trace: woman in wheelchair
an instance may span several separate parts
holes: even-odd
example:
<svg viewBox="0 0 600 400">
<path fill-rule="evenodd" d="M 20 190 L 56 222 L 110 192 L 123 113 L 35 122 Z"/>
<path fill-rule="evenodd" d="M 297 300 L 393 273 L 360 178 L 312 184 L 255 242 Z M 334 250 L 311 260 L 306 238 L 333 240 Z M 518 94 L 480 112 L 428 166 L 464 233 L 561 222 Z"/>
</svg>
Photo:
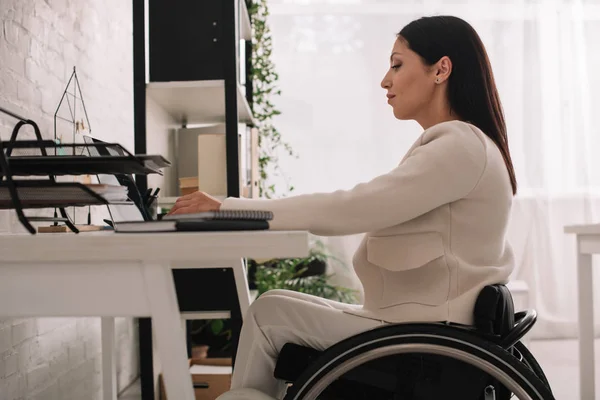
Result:
<svg viewBox="0 0 600 400">
<path fill-rule="evenodd" d="M 300 293 L 276 290 L 264 294 L 251 305 L 243 324 L 230 391 L 218 399 L 332 399 L 499 399 L 511 397 L 542 399 L 553 398 L 539 365 L 519 340 L 535 321 L 535 312 L 513 314 L 511 297 L 504 286 L 513 270 L 513 253 L 505 238 L 516 180 L 509 150 L 505 121 L 488 56 L 478 34 L 467 22 L 452 16 L 423 17 L 408 24 L 398 33 L 391 52 L 388 69 L 381 83 L 396 119 L 417 121 L 424 131 L 393 170 L 351 189 L 274 199 L 250 199 L 228 198 L 222 203 L 202 191 L 180 198 L 170 213 L 175 214 L 221 209 L 271 210 L 274 214 L 270 230 L 306 230 L 321 236 L 366 233 L 354 256 L 352 264 L 364 288 L 364 305 L 349 305 Z"/>
</svg>

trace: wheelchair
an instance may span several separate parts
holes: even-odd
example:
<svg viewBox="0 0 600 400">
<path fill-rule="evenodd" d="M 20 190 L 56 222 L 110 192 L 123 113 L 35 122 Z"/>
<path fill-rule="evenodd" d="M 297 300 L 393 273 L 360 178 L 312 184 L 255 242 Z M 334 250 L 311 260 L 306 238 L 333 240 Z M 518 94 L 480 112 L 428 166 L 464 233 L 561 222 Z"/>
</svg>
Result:
<svg viewBox="0 0 600 400">
<path fill-rule="evenodd" d="M 431 400 L 435 399 L 468 400 L 507 400 L 512 398 L 538 400 L 554 399 L 550 386 L 539 364 L 520 340 L 533 326 L 537 318 L 535 309 L 514 313 L 512 296 L 504 285 L 491 285 L 483 288 L 477 299 L 474 311 L 474 326 L 470 327 L 441 323 L 407 323 L 382 326 L 350 337 L 322 351 L 288 343 L 281 350 L 274 373 L 275 377 L 289 383 L 284 400 Z M 271 399 L 255 391 L 243 390 L 226 398 L 254 400 Z"/>
</svg>

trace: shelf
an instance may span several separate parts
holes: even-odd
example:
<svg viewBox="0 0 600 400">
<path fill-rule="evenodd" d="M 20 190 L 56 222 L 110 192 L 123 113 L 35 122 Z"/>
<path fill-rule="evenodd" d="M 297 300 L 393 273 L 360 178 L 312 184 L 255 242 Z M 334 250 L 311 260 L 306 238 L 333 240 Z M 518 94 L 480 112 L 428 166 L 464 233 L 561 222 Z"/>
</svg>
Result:
<svg viewBox="0 0 600 400">
<path fill-rule="evenodd" d="M 160 106 L 178 122 L 183 125 L 207 124 L 212 123 L 225 123 L 225 99 L 224 80 L 208 80 L 202 81 L 152 82 L 147 84 L 146 89 L 148 96 Z M 251 111 L 241 86 L 238 86 L 237 104 L 240 123 L 254 124 Z"/>
<path fill-rule="evenodd" d="M 27 181 L 15 181 L 16 188 L 18 196 L 23 208 L 47 208 L 96 205 L 117 204 L 134 204 L 128 201 L 109 202 L 92 190 L 79 183 L 68 182 L 64 183 L 59 182 L 26 180 Z M 14 204 L 9 191 L 5 183 L 0 184 L 0 209 L 11 209 L 16 208 Z"/>
<path fill-rule="evenodd" d="M 252 32 L 251 23 L 247 6 L 245 0 L 240 0 L 241 6 L 241 30 L 240 35 L 242 40 L 250 41 L 252 38 Z"/>
<path fill-rule="evenodd" d="M 58 175 L 113 174 L 157 174 L 162 175 L 161 166 L 167 166 L 170 164 L 161 156 L 136 156 L 132 157 L 126 156 L 74 156 L 59 155 L 55 156 L 15 156 L 7 157 L 13 176 L 27 176 L 31 175 L 36 176 Z"/>
</svg>

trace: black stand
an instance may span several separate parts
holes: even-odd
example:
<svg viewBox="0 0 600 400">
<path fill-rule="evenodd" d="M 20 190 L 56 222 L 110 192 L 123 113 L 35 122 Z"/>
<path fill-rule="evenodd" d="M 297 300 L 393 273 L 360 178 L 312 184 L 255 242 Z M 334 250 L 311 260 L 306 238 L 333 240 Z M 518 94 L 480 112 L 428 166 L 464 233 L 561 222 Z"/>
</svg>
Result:
<svg viewBox="0 0 600 400">
<path fill-rule="evenodd" d="M 2 175 L 5 179 L 6 186 L 10 194 L 14 208 L 21 223 L 31 234 L 35 234 L 36 230 L 31 224 L 25 215 L 23 209 L 23 204 L 20 199 L 17 189 L 17 185 L 13 179 L 12 172 L 8 162 L 8 158 L 11 154 L 13 149 L 18 147 L 16 142 L 19 131 L 23 126 L 28 125 L 33 127 L 36 139 L 39 143 L 41 154 L 47 157 L 46 147 L 48 143 L 43 140 L 38 125 L 33 121 L 22 117 L 5 109 L 0 108 L 0 111 L 14 118 L 20 120 L 13 129 L 8 147 L 3 145 L 0 140 L 0 167 L 2 170 Z M 75 234 L 80 232 L 71 221 L 68 216 L 64 208 L 60 207 L 61 218 L 58 220 L 64 222 Z M 49 182 L 54 183 L 56 182 L 53 175 L 48 175 Z"/>
<path fill-rule="evenodd" d="M 66 207 L 74 207 L 115 204 L 134 204 L 131 200 L 108 201 L 86 185 L 76 182 L 57 182 L 55 177 L 59 175 L 138 174 L 161 173 L 160 169 L 170 165 L 169 161 L 158 155 L 133 155 L 119 144 L 95 141 L 91 143 L 60 143 L 50 140 L 43 140 L 37 123 L 0 108 L 1 112 L 19 120 L 12 132 L 10 141 L 5 143 L 0 140 L 0 209 L 15 209 L 21 224 L 32 234 L 37 233 L 30 221 L 42 221 L 63 222 L 75 233 L 79 232 L 65 210 Z M 24 213 L 25 208 L 52 208 L 60 210 L 60 217 L 33 217 L 27 217 Z M 33 126 L 36 140 L 17 140 L 18 132 L 26 125 Z M 91 156 L 64 154 L 65 148 L 81 149 Z M 47 179 L 15 179 L 15 176 L 43 176 Z M 26 150 L 17 154 L 13 154 L 13 150 Z M 100 155 L 99 150 L 105 151 L 106 155 Z M 31 155 L 32 149 L 37 153 Z"/>
</svg>

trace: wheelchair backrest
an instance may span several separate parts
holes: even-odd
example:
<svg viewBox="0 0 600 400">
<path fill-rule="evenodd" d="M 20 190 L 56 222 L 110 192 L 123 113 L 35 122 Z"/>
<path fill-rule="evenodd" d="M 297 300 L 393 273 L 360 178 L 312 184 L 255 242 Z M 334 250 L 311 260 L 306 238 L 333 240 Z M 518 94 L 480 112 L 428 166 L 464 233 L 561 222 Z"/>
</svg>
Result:
<svg viewBox="0 0 600 400">
<path fill-rule="evenodd" d="M 477 299 L 474 310 L 474 321 L 476 330 L 486 335 L 492 335 L 502 338 L 515 326 L 514 311 L 514 305 L 511 293 L 505 285 L 499 284 L 495 285 L 489 285 L 483 288 Z"/>
</svg>

